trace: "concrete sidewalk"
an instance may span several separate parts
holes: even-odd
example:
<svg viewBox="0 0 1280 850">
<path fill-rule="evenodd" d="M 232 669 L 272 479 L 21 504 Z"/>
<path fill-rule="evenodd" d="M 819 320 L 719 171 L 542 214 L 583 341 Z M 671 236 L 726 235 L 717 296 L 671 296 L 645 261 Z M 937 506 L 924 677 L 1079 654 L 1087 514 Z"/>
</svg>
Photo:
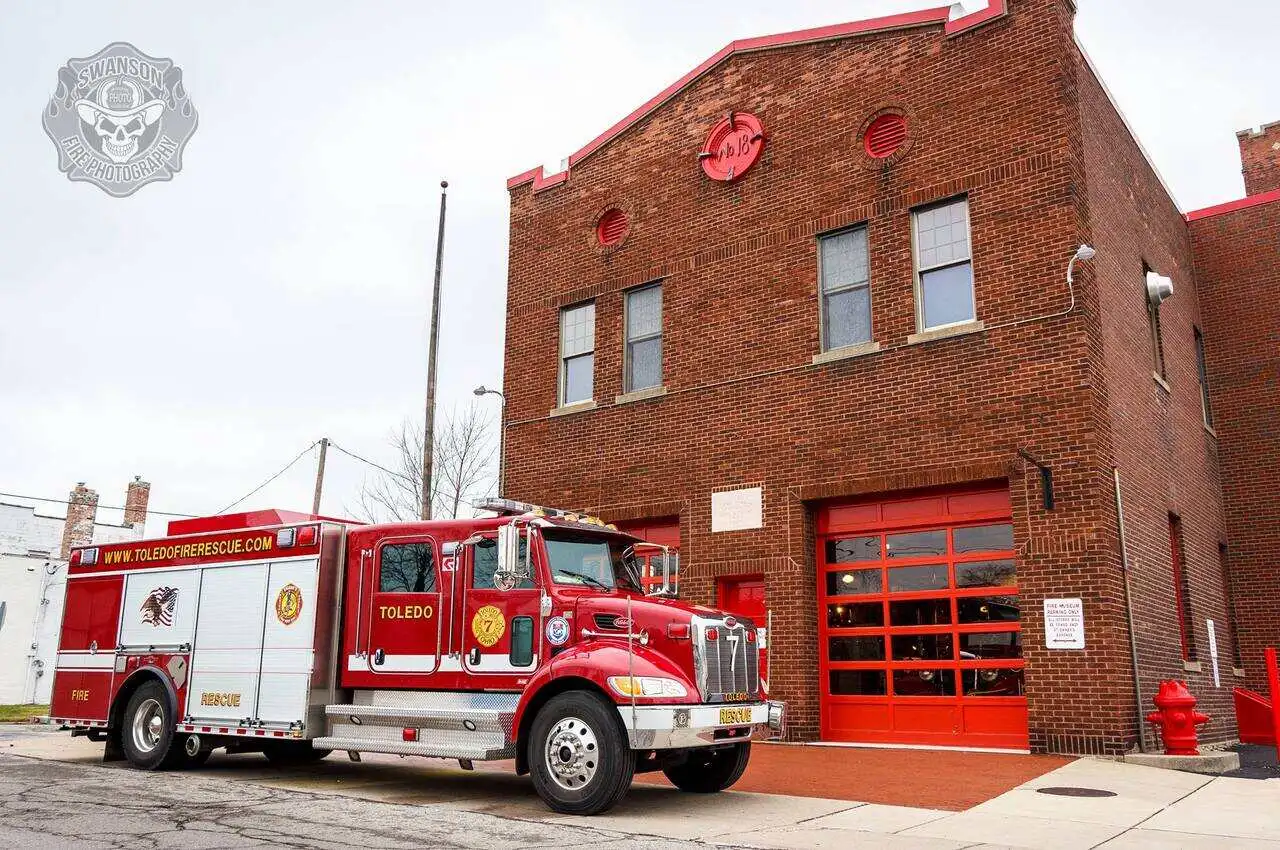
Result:
<svg viewBox="0 0 1280 850">
<path fill-rule="evenodd" d="M 200 771 L 174 775 L 299 793 L 411 807 L 428 806 L 547 825 L 550 831 L 567 828 L 713 845 L 767 848 L 825 848 L 870 847 L 945 850 L 990 846 L 1048 848 L 1280 848 L 1280 779 L 1213 778 L 1099 760 L 1077 760 L 961 812 L 831 799 L 738 792 L 709 795 L 684 794 L 666 787 L 637 783 L 616 810 L 596 818 L 572 818 L 550 813 L 535 795 L 527 778 L 487 771 L 463 772 L 450 762 L 371 755 L 358 765 L 336 755 L 310 768 L 281 770 L 255 755 L 216 756 Z M 0 753 L 82 765 L 109 786 L 119 766 L 100 767 L 101 747 L 48 729 L 0 726 Z M 1106 797 L 1072 797 L 1045 795 L 1036 789 L 1055 787 L 1082 788 L 1112 793 Z"/>
</svg>

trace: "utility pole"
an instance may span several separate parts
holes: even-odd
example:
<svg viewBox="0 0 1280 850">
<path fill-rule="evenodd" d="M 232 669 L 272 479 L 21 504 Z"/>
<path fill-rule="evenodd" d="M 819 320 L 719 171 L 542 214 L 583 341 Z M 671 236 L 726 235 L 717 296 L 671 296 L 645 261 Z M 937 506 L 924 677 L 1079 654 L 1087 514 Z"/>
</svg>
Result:
<svg viewBox="0 0 1280 850">
<path fill-rule="evenodd" d="M 445 227 L 447 192 L 448 182 L 441 180 L 441 191 L 429 342 L 428 376 L 424 433 L 421 518 L 429 521 L 432 517 L 432 485 L 434 454 L 434 434 L 437 354 L 440 311 L 443 248 Z"/>
<path fill-rule="evenodd" d="M 319 441 L 320 450 L 319 454 L 312 509 L 312 515 L 319 515 L 327 451 L 329 441 L 327 437 L 322 437 Z"/>
</svg>

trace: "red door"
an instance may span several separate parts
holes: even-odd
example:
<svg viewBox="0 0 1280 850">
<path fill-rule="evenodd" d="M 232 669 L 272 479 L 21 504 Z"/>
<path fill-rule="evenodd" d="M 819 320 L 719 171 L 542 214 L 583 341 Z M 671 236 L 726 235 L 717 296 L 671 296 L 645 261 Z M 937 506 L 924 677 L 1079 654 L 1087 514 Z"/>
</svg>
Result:
<svg viewBox="0 0 1280 850">
<path fill-rule="evenodd" d="M 68 581 L 51 702 L 51 716 L 61 719 L 90 720 L 107 720 L 112 693 L 115 655 L 124 582 L 123 576 L 73 577 Z"/>
<path fill-rule="evenodd" d="M 819 643 L 822 699 L 821 732 L 825 740 L 1024 749 L 1028 746 L 1027 707 L 1023 687 L 1023 659 L 1009 491 L 1003 487 L 831 505 L 820 511 L 818 553 Z"/>
</svg>

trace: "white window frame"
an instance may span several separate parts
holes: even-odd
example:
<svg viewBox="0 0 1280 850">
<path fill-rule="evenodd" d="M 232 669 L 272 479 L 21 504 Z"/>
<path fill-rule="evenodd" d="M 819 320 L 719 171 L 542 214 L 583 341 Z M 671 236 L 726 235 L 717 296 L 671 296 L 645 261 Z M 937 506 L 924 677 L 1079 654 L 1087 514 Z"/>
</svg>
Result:
<svg viewBox="0 0 1280 850">
<path fill-rule="evenodd" d="M 817 239 L 818 271 L 817 285 L 818 293 L 818 316 L 820 340 L 820 351 L 825 354 L 826 352 L 856 349 L 873 344 L 875 339 L 874 316 L 870 301 L 870 293 L 872 277 L 869 223 L 864 222 L 838 230 L 820 234 Z M 823 255 L 822 244 L 825 239 L 839 237 L 861 230 L 865 235 L 867 246 L 867 279 L 865 283 L 854 283 L 829 291 L 824 288 Z M 826 306 L 828 297 L 854 291 L 864 288 L 868 291 L 868 338 L 861 342 L 835 348 L 830 347 L 828 341 L 827 313 Z"/>
<path fill-rule="evenodd" d="M 1193 345 L 1195 350 L 1197 373 L 1202 409 L 1202 420 L 1205 427 L 1211 430 L 1215 427 L 1209 388 L 1209 377 L 1204 334 L 1199 327 L 1193 326 Z"/>
<path fill-rule="evenodd" d="M 558 315 L 558 406 L 562 407 L 579 404 L 586 404 L 594 399 L 595 308 L 595 300 L 570 305 L 560 308 Z M 570 355 L 565 355 L 565 319 L 568 314 L 587 307 L 591 307 L 592 326 L 591 349 Z M 568 362 L 574 360 L 586 356 L 592 356 L 591 396 L 571 402 L 565 401 L 568 382 Z"/>
<path fill-rule="evenodd" d="M 665 315 L 663 281 L 660 279 L 623 291 L 623 368 L 622 383 L 624 395 L 660 388 L 664 386 L 663 369 L 665 358 L 665 344 L 664 333 Z M 632 295 L 654 288 L 659 289 L 659 323 L 657 332 L 632 339 L 629 335 L 629 323 L 630 301 Z M 631 347 L 633 343 L 645 342 L 657 339 L 663 343 L 659 363 L 659 378 L 657 383 L 647 387 L 635 387 L 631 385 Z"/>
<path fill-rule="evenodd" d="M 976 279 L 972 233 L 972 208 L 968 195 L 962 195 L 911 208 L 912 258 L 914 279 L 913 283 L 916 311 L 916 322 L 917 332 L 922 334 L 974 324 L 978 321 L 976 290 Z M 918 221 L 921 213 L 964 203 L 966 207 L 966 237 L 969 255 L 963 260 L 954 260 L 925 268 L 921 266 Z M 971 299 L 973 304 L 973 315 L 969 319 L 926 327 L 922 284 L 925 273 L 959 266 L 967 263 L 970 268 Z"/>
</svg>

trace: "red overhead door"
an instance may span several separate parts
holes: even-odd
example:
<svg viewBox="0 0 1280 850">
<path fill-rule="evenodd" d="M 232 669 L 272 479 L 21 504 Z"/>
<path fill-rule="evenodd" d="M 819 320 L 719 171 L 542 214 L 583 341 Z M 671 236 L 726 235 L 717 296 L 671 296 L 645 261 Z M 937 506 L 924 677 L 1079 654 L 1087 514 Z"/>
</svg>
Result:
<svg viewBox="0 0 1280 850">
<path fill-rule="evenodd" d="M 680 527 L 678 518 L 667 518 L 616 523 L 619 529 L 652 544 L 668 547 L 671 551 L 670 558 L 670 567 L 673 583 L 677 581 L 679 565 Z M 662 552 L 655 547 L 637 552 L 637 557 L 642 567 L 642 579 L 644 590 L 648 591 L 661 587 L 663 580 Z"/>
<path fill-rule="evenodd" d="M 1026 748 L 1029 744 L 1011 512 L 1007 487 L 828 505 L 819 513 L 817 555 L 822 706 L 820 731 L 825 740 L 875 743 Z"/>
</svg>

